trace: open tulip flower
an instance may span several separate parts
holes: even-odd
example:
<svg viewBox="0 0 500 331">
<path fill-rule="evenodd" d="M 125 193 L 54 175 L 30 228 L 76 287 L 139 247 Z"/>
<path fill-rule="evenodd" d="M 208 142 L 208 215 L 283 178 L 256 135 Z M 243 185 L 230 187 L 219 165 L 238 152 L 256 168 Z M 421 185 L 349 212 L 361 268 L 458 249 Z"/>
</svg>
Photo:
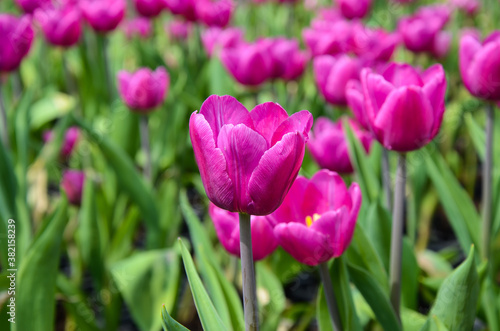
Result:
<svg viewBox="0 0 500 331">
<path fill-rule="evenodd" d="M 108 32 L 114 30 L 123 19 L 125 15 L 126 4 L 125 0 L 83 0 L 80 5 L 83 15 L 93 29 L 99 32 Z"/>
<path fill-rule="evenodd" d="M 459 54 L 459 61 L 460 71 L 464 84 L 471 94 L 479 98 L 496 101 L 500 99 L 500 31 L 495 31 L 481 43 L 477 37 L 469 33 L 463 36 L 460 41 Z"/>
<path fill-rule="evenodd" d="M 81 21 L 81 13 L 79 7 L 68 2 L 61 7 L 40 8 L 35 11 L 35 18 L 40 24 L 48 42 L 56 46 L 66 47 L 70 47 L 76 44 L 79 40 L 82 32 Z"/>
<path fill-rule="evenodd" d="M 226 250 L 231 254 L 238 257 L 240 256 L 240 231 L 239 226 L 238 213 L 233 213 L 218 207 L 211 203 L 209 207 L 209 213 L 214 225 L 218 239 Z M 251 230 L 253 257 L 254 261 L 262 260 L 269 255 L 277 248 L 278 244 L 276 237 L 274 235 L 273 228 L 268 221 L 266 216 L 251 216 Z"/>
<path fill-rule="evenodd" d="M 363 89 L 366 115 L 371 129 L 378 141 L 387 149 L 402 152 L 406 152 L 418 149 L 429 143 L 437 134 L 440 128 L 445 109 L 446 79 L 444 69 L 438 64 L 432 66 L 421 74 L 408 64 L 393 63 L 384 71 L 382 75 L 374 73 L 366 68 L 361 71 L 361 82 Z"/>
<path fill-rule="evenodd" d="M 28 54 L 34 37 L 34 33 L 28 16 L 24 16 L 20 18 L 7 14 L 0 14 L 0 72 L 7 72 L 12 71 L 18 68 L 23 58 Z"/>
<path fill-rule="evenodd" d="M 310 179 L 298 176 L 280 208 L 268 218 L 274 226 L 274 232 L 280 245 L 299 262 L 312 266 L 323 263 L 334 257 L 339 257 L 346 250 L 350 243 L 353 235 L 362 199 L 360 188 L 357 183 L 353 183 L 348 190 L 340 175 L 328 170 L 321 170 Z"/>
<path fill-rule="evenodd" d="M 203 104 L 199 112 L 194 112 L 191 116 L 189 126 L 190 135 L 196 160 L 208 198 L 217 206 L 226 210 L 254 215 L 268 215 L 278 208 L 296 177 L 301 166 L 309 131 L 312 125 L 312 115 L 307 111 L 301 111 L 290 116 L 286 112 L 280 105 L 270 102 L 258 105 L 250 112 L 233 97 L 212 95 Z"/>
<path fill-rule="evenodd" d="M 307 146 L 311 154 L 320 167 L 336 172 L 348 174 L 353 172 L 353 167 L 350 160 L 346 135 L 342 119 L 334 123 L 326 117 L 321 117 L 316 120 L 309 140 Z M 347 121 L 356 136 L 362 144 L 366 152 L 369 152 L 372 140 L 373 139 L 371 134 L 362 130 L 355 121 L 351 119 Z"/>
</svg>

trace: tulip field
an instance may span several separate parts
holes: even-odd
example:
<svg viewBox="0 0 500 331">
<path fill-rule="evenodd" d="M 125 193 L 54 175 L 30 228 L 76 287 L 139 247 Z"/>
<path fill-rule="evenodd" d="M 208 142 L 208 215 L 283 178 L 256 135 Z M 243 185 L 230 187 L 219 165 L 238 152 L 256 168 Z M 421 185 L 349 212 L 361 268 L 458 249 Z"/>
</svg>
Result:
<svg viewBox="0 0 500 331">
<path fill-rule="evenodd" d="M 310 331 L 500 331 L 500 115 L 500 0 L 1 0 L 0 5 L 0 330 L 22 331 L 180 331 L 185 330 Z"/>
</svg>

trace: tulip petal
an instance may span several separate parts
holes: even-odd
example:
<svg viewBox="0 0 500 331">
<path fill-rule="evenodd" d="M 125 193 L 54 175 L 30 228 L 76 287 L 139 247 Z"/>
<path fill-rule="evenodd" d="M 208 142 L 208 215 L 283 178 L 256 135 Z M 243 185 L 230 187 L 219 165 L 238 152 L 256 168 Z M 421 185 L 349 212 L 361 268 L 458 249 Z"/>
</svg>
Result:
<svg viewBox="0 0 500 331">
<path fill-rule="evenodd" d="M 236 256 L 240 256 L 239 220 L 237 213 L 232 213 L 228 211 L 218 207 L 211 203 L 209 206 L 209 213 L 214 225 L 215 230 L 218 238 L 221 243 L 228 252 Z"/>
<path fill-rule="evenodd" d="M 212 95 L 204 101 L 200 109 L 200 114 L 204 116 L 206 120 L 209 124 L 213 132 L 213 136 L 216 143 L 217 143 L 217 138 L 222 127 L 226 124 L 231 124 L 235 125 L 240 123 L 250 128 L 253 128 L 253 124 L 248 110 L 238 101 L 233 97 L 227 95 L 223 96 Z"/>
<path fill-rule="evenodd" d="M 413 67 L 408 64 L 393 63 L 383 72 L 383 77 L 389 82 L 396 88 L 404 86 L 415 85 L 421 87 L 423 86 L 423 82 L 418 72 Z"/>
<path fill-rule="evenodd" d="M 304 155 L 305 145 L 304 139 L 302 133 L 296 132 L 292 132 L 283 136 L 281 140 L 270 149 L 265 152 L 250 179 L 248 188 L 249 194 L 254 202 L 250 213 L 254 215 L 263 215 L 270 214 L 279 207 L 296 177 L 301 166 Z"/>
<path fill-rule="evenodd" d="M 321 214 L 329 210 L 334 210 L 339 208 L 345 204 L 347 200 L 349 204 L 349 210 L 350 208 L 350 198 L 346 200 L 347 192 L 347 188 L 341 177 L 335 172 L 324 169 L 319 171 L 311 178 L 304 195 L 305 197 L 302 207 L 305 212 L 310 216 L 316 213 Z"/>
<path fill-rule="evenodd" d="M 444 70 L 440 64 L 436 64 L 427 69 L 423 74 L 423 79 L 425 84 L 422 90 L 424 94 L 429 101 L 433 109 L 434 117 L 434 128 L 431 134 L 431 139 L 436 135 L 440 128 L 444 113 L 445 109 L 445 97 L 447 84 Z"/>
<path fill-rule="evenodd" d="M 369 130 L 369 125 L 366 116 L 364 106 L 364 101 L 362 87 L 360 82 L 356 80 L 350 80 L 346 86 L 346 93 L 345 91 L 347 103 L 353 113 L 355 118 L 364 129 Z"/>
<path fill-rule="evenodd" d="M 300 176 L 299 175 L 293 183 L 282 204 L 276 211 L 271 214 L 266 216 L 267 219 L 272 226 L 276 226 L 280 223 L 285 223 L 296 222 L 305 224 L 305 218 L 309 215 L 304 214 L 300 204 L 296 202 L 304 200 L 305 189 L 309 181 L 307 178 Z"/>
<path fill-rule="evenodd" d="M 299 132 L 307 141 L 308 134 L 312 126 L 313 122 L 313 118 L 310 112 L 306 110 L 302 110 L 292 115 L 280 124 L 274 133 L 271 140 L 271 146 L 273 146 L 282 139 L 284 135 L 293 132 Z"/>
<path fill-rule="evenodd" d="M 297 223 L 291 223 L 287 224 L 280 224 L 274 228 L 274 233 L 280 245 L 291 255 L 298 261 L 307 265 L 314 266 L 327 261 L 333 256 L 333 252 L 330 246 L 329 238 L 321 233 L 309 228 L 305 225 Z"/>
<path fill-rule="evenodd" d="M 321 215 L 319 219 L 312 224 L 311 228 L 316 231 L 328 237 L 328 241 L 334 258 L 341 255 L 350 244 L 356 223 L 356 218 L 351 219 L 348 211 L 346 207 L 343 207 L 334 211 L 329 211 Z"/>
<path fill-rule="evenodd" d="M 469 84 L 470 90 L 474 95 L 486 99 L 495 101 L 500 100 L 500 62 L 497 55 L 500 54 L 500 41 L 493 41 L 484 45 L 482 49 L 477 53 L 473 61 L 469 67 L 469 76 L 474 75 Z"/>
<path fill-rule="evenodd" d="M 288 115 L 286 111 L 279 104 L 271 102 L 267 102 L 262 104 L 257 105 L 250 113 L 251 118 L 252 118 L 255 130 L 259 133 L 265 138 L 268 143 L 269 148 L 271 145 L 271 140 L 274 133 L 281 123 L 288 119 Z"/>
<path fill-rule="evenodd" d="M 258 165 L 267 148 L 267 144 L 264 138 L 258 133 L 243 124 L 239 124 L 235 126 L 231 124 L 227 124 L 222 127 L 218 137 L 217 145 L 222 151 L 226 160 L 228 173 L 234 186 L 234 191 L 237 192 L 235 210 L 230 211 L 244 212 L 252 214 L 247 208 L 251 201 L 250 196 L 247 191 L 250 179 L 254 170 Z"/>
<path fill-rule="evenodd" d="M 470 35 L 466 35 L 461 38 L 459 48 L 459 66 L 461 75 L 465 86 L 470 90 L 470 82 L 475 78 L 470 75 L 469 69 L 476 54 L 481 48 L 481 44 L 477 39 Z"/>
<path fill-rule="evenodd" d="M 389 94 L 394 90 L 394 86 L 388 82 L 380 75 L 372 73 L 370 69 L 363 69 L 361 73 L 361 82 L 363 89 L 363 93 L 365 105 L 365 113 L 367 117 L 369 123 L 373 123 L 374 120 L 384 103 Z"/>
<path fill-rule="evenodd" d="M 430 141 L 432 132 L 434 127 L 434 113 L 431 105 L 423 93 L 421 88 L 411 86 L 400 88 L 392 92 L 388 97 L 377 116 L 374 123 L 374 131 L 378 138 L 387 149 L 403 152 L 410 151 L 422 147 Z"/>
<path fill-rule="evenodd" d="M 209 199 L 216 205 L 223 209 L 235 211 L 234 191 L 233 184 L 229 176 L 225 159 L 221 150 L 215 146 L 215 142 L 213 138 L 213 133 L 209 124 L 203 116 L 195 112 L 191 115 L 189 126 L 190 135 L 194 151 L 196 161 L 200 171 L 202 181 Z"/>
<path fill-rule="evenodd" d="M 278 245 L 278 241 L 273 232 L 273 227 L 269 223 L 265 217 L 259 216 L 252 216 L 251 223 L 252 243 L 253 257 L 254 261 L 260 260 L 266 257 L 270 254 L 276 249 Z"/>
</svg>

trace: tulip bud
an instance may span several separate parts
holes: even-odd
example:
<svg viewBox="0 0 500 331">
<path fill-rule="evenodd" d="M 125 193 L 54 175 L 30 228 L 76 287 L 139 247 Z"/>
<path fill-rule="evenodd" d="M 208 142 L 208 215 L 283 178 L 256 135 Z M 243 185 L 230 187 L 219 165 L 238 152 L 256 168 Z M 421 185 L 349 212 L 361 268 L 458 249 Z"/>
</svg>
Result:
<svg viewBox="0 0 500 331">
<path fill-rule="evenodd" d="M 126 4 L 125 0 L 83 0 L 80 5 L 83 15 L 93 29 L 99 32 L 108 32 L 114 30 L 123 19 L 125 14 Z"/>
<path fill-rule="evenodd" d="M 138 17 L 131 20 L 126 21 L 124 25 L 124 30 L 126 35 L 129 40 L 136 36 L 144 38 L 150 37 L 152 29 L 150 20 L 142 17 Z"/>
<path fill-rule="evenodd" d="M 85 174 L 81 171 L 71 170 L 67 170 L 63 172 L 63 176 L 61 184 L 62 188 L 66 194 L 70 203 L 77 206 L 80 206 L 82 197 L 82 193 L 85 179 Z"/>
<path fill-rule="evenodd" d="M 344 17 L 348 19 L 361 18 L 365 17 L 369 10 L 371 5 L 371 0 L 337 0 L 338 6 L 339 4 L 340 11 Z"/>
<path fill-rule="evenodd" d="M 44 9 L 37 9 L 35 12 L 35 18 L 40 24 L 48 42 L 56 46 L 70 47 L 76 44 L 79 40 L 81 33 L 81 15 L 78 7 L 70 4 L 67 4 L 60 8 L 53 7 Z"/>
<path fill-rule="evenodd" d="M 196 5 L 196 15 L 198 19 L 202 21 L 205 25 L 210 26 L 224 27 L 227 26 L 231 18 L 235 5 L 232 0 L 220 0 L 216 1 L 204 0 L 200 0 Z"/>
<path fill-rule="evenodd" d="M 167 7 L 172 14 L 181 16 L 185 19 L 189 21 L 196 21 L 197 18 L 196 13 L 196 6 L 198 6 L 198 3 L 196 3 L 196 0 L 164 0 Z"/>
<path fill-rule="evenodd" d="M 69 158 L 71 154 L 79 139 L 80 134 L 80 130 L 76 127 L 70 127 L 65 133 L 63 142 L 60 154 L 63 158 Z M 43 138 L 44 142 L 46 143 L 50 142 L 53 138 L 53 131 L 51 130 L 44 133 Z"/>
<path fill-rule="evenodd" d="M 15 70 L 18 68 L 22 60 L 29 52 L 33 39 L 34 33 L 28 16 L 24 16 L 20 18 L 7 14 L 0 14 L 0 72 L 7 72 Z"/>
<path fill-rule="evenodd" d="M 136 10 L 138 14 L 142 15 L 141 16 L 150 18 L 158 16 L 165 7 L 165 3 L 164 0 L 134 0 L 133 2 Z"/>
</svg>

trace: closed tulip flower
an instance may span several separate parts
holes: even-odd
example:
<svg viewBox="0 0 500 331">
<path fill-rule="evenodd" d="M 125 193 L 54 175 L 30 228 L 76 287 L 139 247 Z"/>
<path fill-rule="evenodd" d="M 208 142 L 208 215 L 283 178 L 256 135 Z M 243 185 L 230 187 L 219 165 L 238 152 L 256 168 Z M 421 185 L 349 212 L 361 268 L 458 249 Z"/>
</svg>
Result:
<svg viewBox="0 0 500 331">
<path fill-rule="evenodd" d="M 82 193 L 85 179 L 85 174 L 81 171 L 71 170 L 67 170 L 63 172 L 63 177 L 61 182 L 61 186 L 67 196 L 70 203 L 77 206 L 80 206 L 82 197 Z"/>
<path fill-rule="evenodd" d="M 16 2 L 23 11 L 28 14 L 33 14 L 36 9 L 46 7 L 44 6 L 50 5 L 51 1 L 52 0 L 16 0 Z"/>
<path fill-rule="evenodd" d="M 83 0 L 80 5 L 83 15 L 93 29 L 99 32 L 108 32 L 114 30 L 123 19 L 125 14 L 126 4 L 125 0 Z"/>
<path fill-rule="evenodd" d="M 231 254 L 240 258 L 240 234 L 238 213 L 233 213 L 218 207 L 211 203 L 209 207 L 209 214 L 214 224 L 217 236 L 224 248 Z M 267 220 L 266 216 L 251 216 L 251 232 L 253 257 L 254 261 L 262 260 L 273 252 L 277 248 L 278 244 L 273 232 L 273 228 Z"/>
<path fill-rule="evenodd" d="M 215 1 L 207 0 L 201 0 L 196 5 L 196 12 L 197 18 L 207 26 L 212 26 L 223 27 L 227 26 L 231 18 L 235 5 L 232 0 L 219 0 Z"/>
<path fill-rule="evenodd" d="M 164 0 L 134 0 L 133 2 L 136 10 L 139 15 L 150 18 L 158 16 L 165 7 L 165 4 Z"/>
<path fill-rule="evenodd" d="M 349 49 L 352 36 L 352 23 L 344 20 L 332 21 L 334 22 L 320 20 L 313 23 L 311 28 L 304 29 L 302 35 L 305 43 L 313 56 L 330 55 L 336 55 L 347 52 Z"/>
<path fill-rule="evenodd" d="M 241 44 L 234 48 L 226 48 L 221 51 L 221 61 L 226 68 L 239 83 L 250 86 L 256 86 L 262 84 L 263 82 L 271 77 L 273 63 L 271 58 L 268 53 L 268 47 L 262 43 L 257 42 L 250 44 Z"/>
<path fill-rule="evenodd" d="M 196 12 L 197 0 L 162 0 L 165 2 L 166 6 L 172 14 L 181 16 L 185 19 L 189 21 L 196 21 L 197 17 Z"/>
<path fill-rule="evenodd" d="M 191 34 L 193 28 L 193 24 L 190 22 L 183 21 L 179 20 L 175 20 L 168 23 L 165 27 L 165 29 L 167 33 L 172 40 L 183 41 L 181 40 L 186 40 Z"/>
<path fill-rule="evenodd" d="M 461 10 L 467 14 L 471 16 L 476 15 L 480 8 L 480 1 L 476 0 L 450 0 L 450 4 L 457 9 Z"/>
<path fill-rule="evenodd" d="M 254 215 L 266 215 L 272 213 L 280 205 L 298 173 L 303 159 L 308 133 L 312 125 L 312 115 L 307 111 L 302 111 L 289 116 L 281 106 L 270 102 L 258 105 L 250 112 L 233 97 L 212 95 L 204 102 L 199 112 L 194 112 L 191 116 L 189 126 L 191 140 L 204 187 L 208 197 L 215 205 L 226 210 Z"/>
<path fill-rule="evenodd" d="M 387 149 L 402 152 L 406 152 L 418 149 L 429 143 L 437 134 L 440 128 L 445 109 L 446 79 L 444 69 L 438 64 L 432 66 L 421 74 L 410 65 L 394 63 L 388 67 L 382 75 L 374 73 L 369 69 L 363 69 L 361 76 L 361 83 L 363 87 L 366 114 L 372 131 L 379 142 Z"/>
<path fill-rule="evenodd" d="M 8 14 L 0 14 L 0 72 L 7 72 L 12 71 L 18 68 L 22 60 L 29 52 L 33 39 L 34 33 L 28 16 L 24 16 L 19 18 Z"/>
<path fill-rule="evenodd" d="M 473 34 L 467 34 L 462 37 L 460 41 L 459 52 L 459 61 L 460 71 L 464 84 L 471 94 L 479 98 L 496 101 L 500 99 L 500 31 L 495 31 L 481 43 Z"/>
<path fill-rule="evenodd" d="M 163 103 L 169 86 L 169 76 L 167 72 L 162 66 L 153 71 L 148 68 L 142 68 L 133 73 L 122 71 L 118 72 L 118 87 L 121 97 L 129 108 L 134 111 L 141 113 L 148 113 Z"/>
<path fill-rule="evenodd" d="M 357 183 L 353 183 L 348 190 L 340 175 L 328 170 L 320 170 L 310 180 L 299 176 L 294 183 L 280 208 L 267 219 L 274 225 L 274 233 L 280 245 L 300 263 L 315 266 L 336 257 L 340 257 L 350 244 L 354 231 L 362 199 L 360 188 Z"/>
<path fill-rule="evenodd" d="M 36 20 L 40 23 L 45 36 L 48 42 L 56 46 L 70 47 L 76 44 L 80 38 L 82 29 L 81 26 L 81 14 L 78 7 L 70 4 L 67 4 L 60 8 L 55 8 L 55 7 L 44 9 L 40 9 L 36 10 L 35 15 Z"/>
<path fill-rule="evenodd" d="M 394 33 L 390 33 L 382 29 L 371 29 L 362 25 L 361 23 L 353 24 L 353 30 L 350 50 L 358 56 L 370 62 L 381 61 L 389 61 L 391 58 L 400 40 L 399 34 Z"/>
<path fill-rule="evenodd" d="M 125 22 L 124 26 L 124 30 L 127 38 L 131 39 L 135 36 L 145 38 L 149 37 L 151 34 L 152 28 L 150 20 L 146 18 L 142 17 L 138 17 L 131 20 Z"/>
<path fill-rule="evenodd" d="M 272 62 L 271 78 L 281 78 L 287 80 L 293 80 L 299 77 L 305 69 L 307 58 L 306 54 L 300 50 L 298 41 L 293 39 L 288 39 L 279 37 L 281 38 L 268 38 L 258 41 L 268 46 L 268 53 L 271 58 Z"/>
<path fill-rule="evenodd" d="M 74 149 L 78 141 L 80 136 L 80 132 L 78 127 L 70 127 L 65 133 L 60 155 L 65 158 L 69 157 Z M 51 130 L 44 133 L 43 138 L 44 142 L 46 143 L 50 142 L 53 138 L 53 131 Z"/>
<path fill-rule="evenodd" d="M 347 139 L 342 118 L 335 123 L 325 117 L 321 117 L 316 120 L 310 136 L 307 146 L 313 158 L 318 164 L 322 168 L 341 173 L 348 174 L 353 172 L 353 167 L 349 155 Z M 372 140 L 372 135 L 362 130 L 354 120 L 348 120 L 349 125 L 356 136 L 362 144 L 366 152 L 369 152 Z"/>
<path fill-rule="evenodd" d="M 348 105 L 357 121 L 365 130 L 369 131 L 370 127 L 367 116 L 365 110 L 363 91 L 361 83 L 357 80 L 352 80 L 347 83 L 345 93 Z"/>
<path fill-rule="evenodd" d="M 359 79 L 359 74 L 361 67 L 361 65 L 358 59 L 343 55 L 336 56 L 324 55 L 314 59 L 313 66 L 314 74 L 317 87 L 327 102 L 336 105 L 346 105 L 346 99 L 345 92 L 346 84 L 352 79 Z"/>
<path fill-rule="evenodd" d="M 340 9 L 341 14 L 348 19 L 362 18 L 366 16 L 370 8 L 371 4 L 371 0 L 337 0 L 338 5 Z"/>
<path fill-rule="evenodd" d="M 202 42 L 205 50 L 209 57 L 213 55 L 214 51 L 230 48 L 235 48 L 243 42 L 243 31 L 238 28 L 230 28 L 222 29 L 217 27 L 213 27 L 204 31 L 201 36 Z"/>
</svg>

